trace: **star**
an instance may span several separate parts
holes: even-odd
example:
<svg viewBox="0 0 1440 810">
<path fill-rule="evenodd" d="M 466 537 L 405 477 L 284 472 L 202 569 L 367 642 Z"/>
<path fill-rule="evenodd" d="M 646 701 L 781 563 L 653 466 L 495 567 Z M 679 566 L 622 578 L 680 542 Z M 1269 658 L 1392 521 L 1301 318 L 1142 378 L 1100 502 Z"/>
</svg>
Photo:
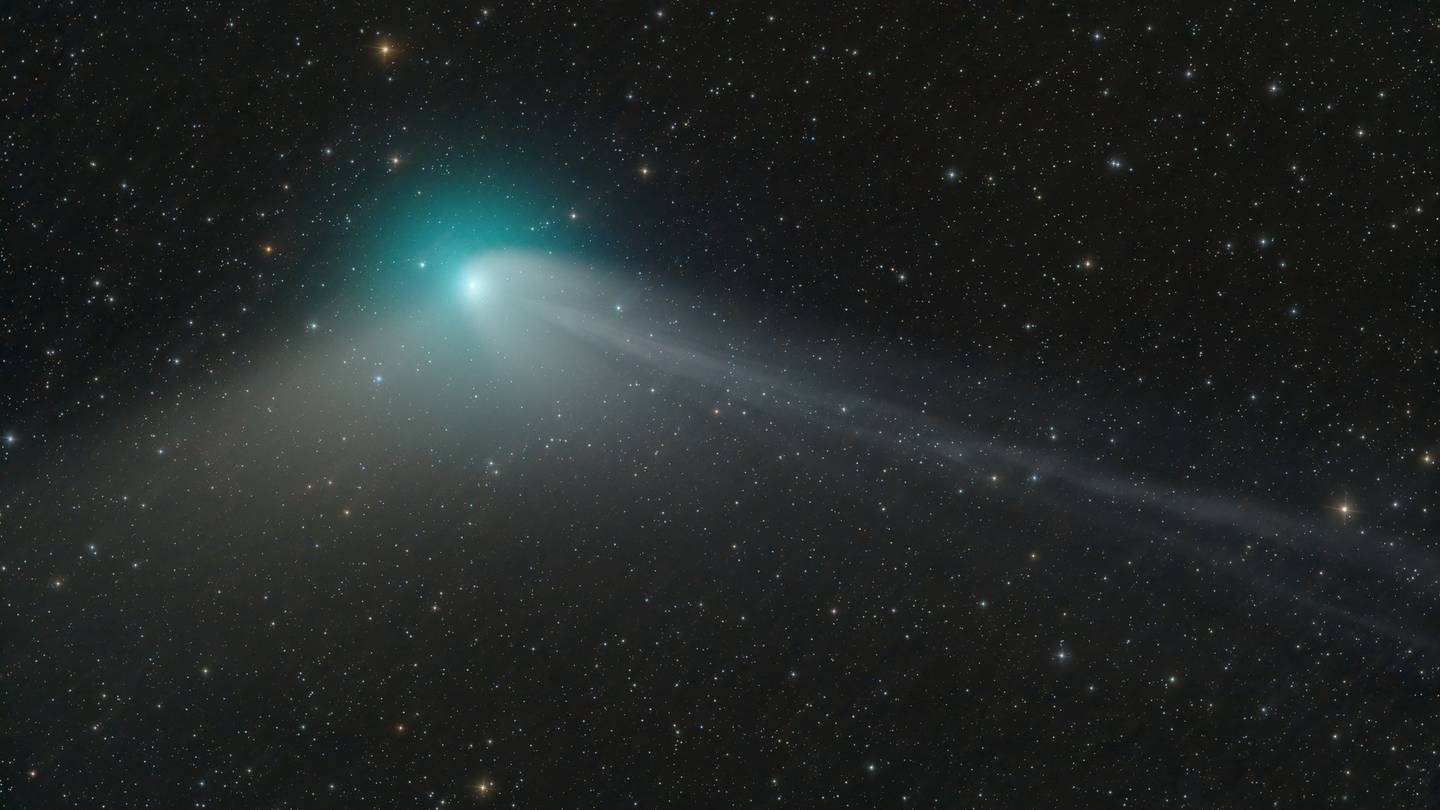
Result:
<svg viewBox="0 0 1440 810">
<path fill-rule="evenodd" d="M 1347 520 L 1351 517 L 1359 513 L 1355 506 L 1349 500 L 1347 495 L 1339 504 L 1329 508 L 1340 516 L 1342 520 Z"/>
</svg>

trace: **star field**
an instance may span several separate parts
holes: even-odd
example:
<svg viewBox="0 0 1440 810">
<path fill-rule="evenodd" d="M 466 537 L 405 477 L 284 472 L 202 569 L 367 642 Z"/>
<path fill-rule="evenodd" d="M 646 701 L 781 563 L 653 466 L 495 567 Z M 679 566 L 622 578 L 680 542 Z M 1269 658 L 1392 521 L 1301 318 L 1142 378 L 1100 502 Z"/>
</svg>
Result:
<svg viewBox="0 0 1440 810">
<path fill-rule="evenodd" d="M 1431 807 L 1440 802 L 1437 469 L 1440 454 L 1435 21 L 1423 8 L 1366 4 L 915 6 L 903 4 L 163 4 L 153 7 L 59 2 L 5 11 L 0 272 L 0 678 L 0 804 L 7 808 L 334 807 Z"/>
</svg>

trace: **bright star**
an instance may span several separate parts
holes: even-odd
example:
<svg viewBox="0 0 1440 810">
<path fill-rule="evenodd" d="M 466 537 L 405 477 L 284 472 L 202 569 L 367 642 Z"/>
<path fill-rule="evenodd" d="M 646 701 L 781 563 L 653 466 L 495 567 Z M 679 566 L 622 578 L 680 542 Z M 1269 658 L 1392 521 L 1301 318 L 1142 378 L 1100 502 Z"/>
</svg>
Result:
<svg viewBox="0 0 1440 810">
<path fill-rule="evenodd" d="M 1337 505 L 1330 507 L 1331 510 L 1339 514 L 1342 519 L 1348 519 L 1358 514 L 1359 510 L 1352 504 L 1347 496 Z"/>
</svg>

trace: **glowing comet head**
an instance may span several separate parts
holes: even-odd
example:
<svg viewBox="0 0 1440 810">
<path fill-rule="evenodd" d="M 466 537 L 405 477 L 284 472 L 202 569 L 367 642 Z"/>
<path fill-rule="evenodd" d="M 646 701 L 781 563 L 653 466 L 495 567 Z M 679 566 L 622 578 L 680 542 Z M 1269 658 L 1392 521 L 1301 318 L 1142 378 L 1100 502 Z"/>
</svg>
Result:
<svg viewBox="0 0 1440 810">
<path fill-rule="evenodd" d="M 473 302 L 481 300 L 486 296 L 487 286 L 484 277 L 474 271 L 466 273 L 462 278 L 461 290 L 465 299 Z"/>
</svg>

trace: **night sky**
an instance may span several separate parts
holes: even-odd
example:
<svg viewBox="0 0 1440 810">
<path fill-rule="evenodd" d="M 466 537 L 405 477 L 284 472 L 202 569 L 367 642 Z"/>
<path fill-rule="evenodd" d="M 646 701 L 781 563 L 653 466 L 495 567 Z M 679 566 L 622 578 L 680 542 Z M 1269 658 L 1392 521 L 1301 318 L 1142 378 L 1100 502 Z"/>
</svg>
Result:
<svg viewBox="0 0 1440 810">
<path fill-rule="evenodd" d="M 291 3 L 17 3 L 4 12 L 0 349 L 0 806 L 7 808 L 1440 807 L 1440 279 L 1440 46 L 1434 14 L 1419 4 L 1205 3 L 1147 9 L 1074 4 Z"/>
</svg>

